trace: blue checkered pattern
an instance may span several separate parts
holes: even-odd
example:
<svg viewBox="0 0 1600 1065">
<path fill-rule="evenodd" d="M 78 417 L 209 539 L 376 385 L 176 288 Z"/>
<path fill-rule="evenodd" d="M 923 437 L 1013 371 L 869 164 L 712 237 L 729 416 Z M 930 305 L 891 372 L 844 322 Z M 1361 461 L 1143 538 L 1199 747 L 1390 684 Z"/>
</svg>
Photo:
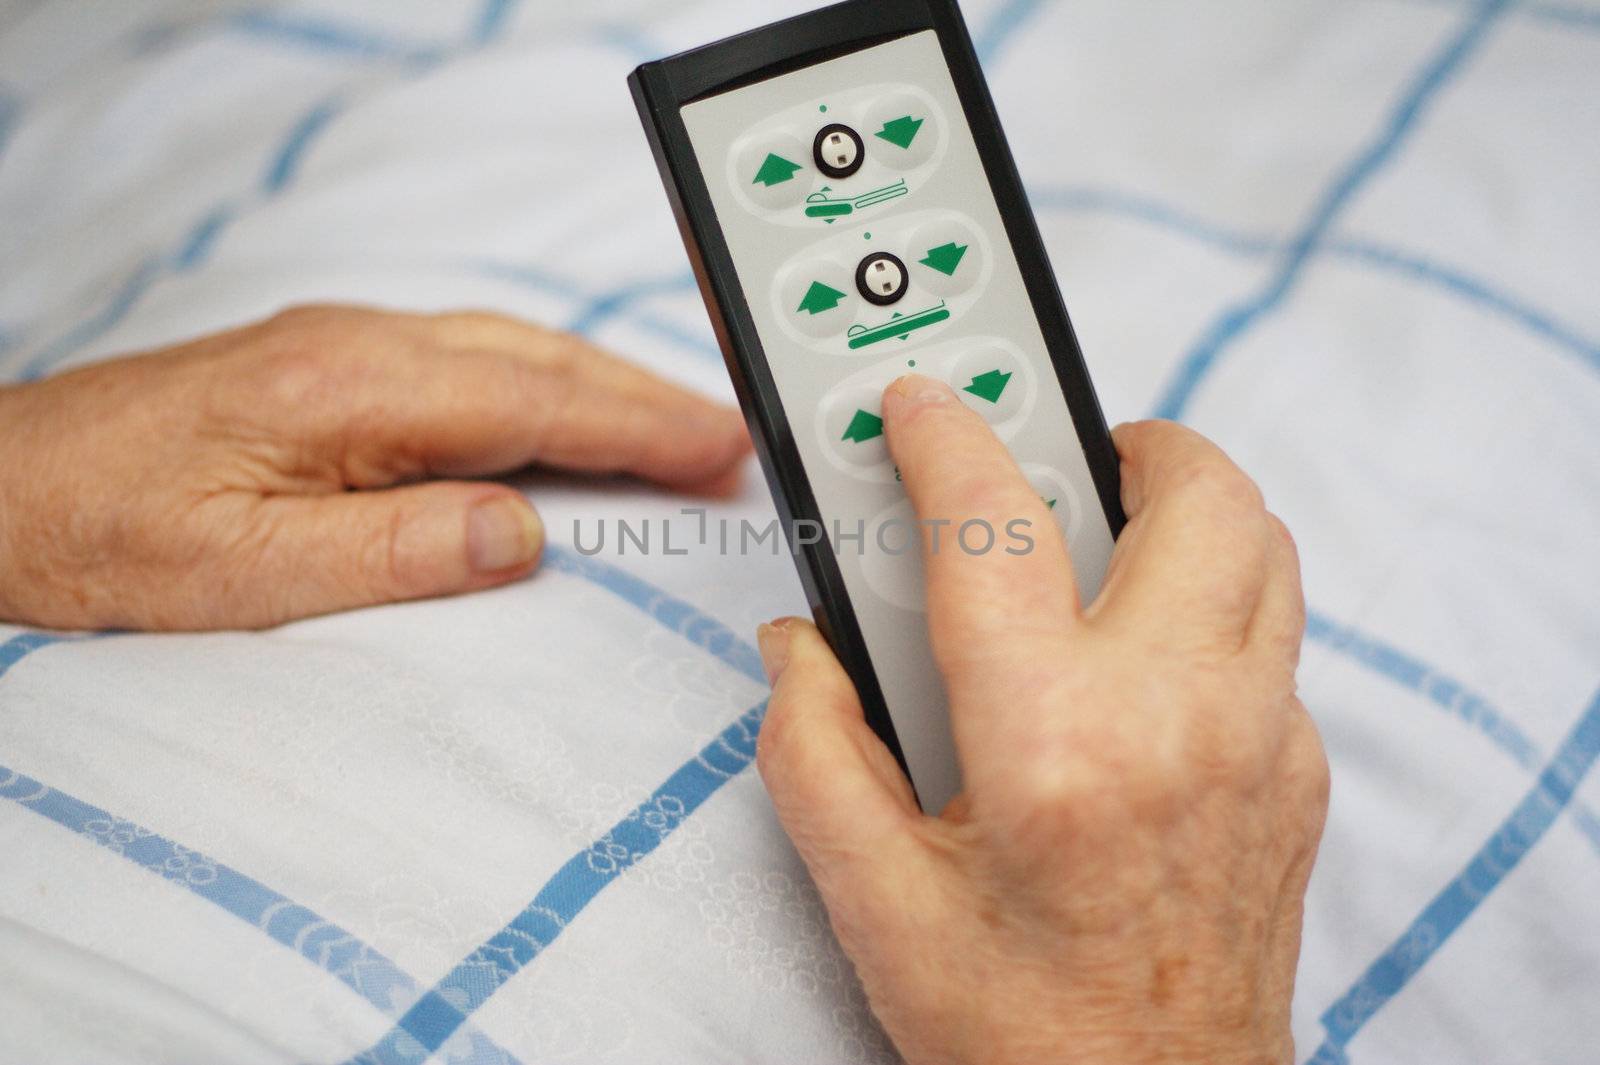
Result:
<svg viewBox="0 0 1600 1065">
<path fill-rule="evenodd" d="M 1112 218 L 1149 229 L 1162 238 L 1260 266 L 1257 286 L 1222 303 L 1198 337 L 1172 357 L 1149 408 L 1158 417 L 1185 418 L 1249 334 L 1297 313 L 1317 295 L 1303 291 L 1308 272 L 1322 262 L 1342 263 L 1402 292 L 1417 288 L 1466 305 L 1529 335 L 1556 360 L 1572 360 L 1600 390 L 1600 328 L 1497 280 L 1493 263 L 1462 263 L 1353 234 L 1343 224 L 1356 201 L 1394 168 L 1435 108 L 1471 76 L 1472 65 L 1507 24 L 1526 23 L 1585 39 L 1600 62 L 1600 8 L 1502 0 L 1437 0 L 1454 22 L 1403 82 L 1386 112 L 1319 189 L 1305 189 L 1306 210 L 1295 228 L 1279 233 L 1208 220 L 1204 211 L 1118 188 L 1039 183 L 1031 191 L 1043 217 Z M 159 834 L 33 779 L 26 765 L 0 768 L 0 795 L 231 913 L 339 980 L 392 1022 L 389 1032 L 353 1062 L 419 1062 L 442 1050 L 450 1061 L 498 1062 L 515 1060 L 473 1025 L 473 1017 L 511 977 L 531 964 L 610 884 L 628 875 L 725 783 L 749 767 L 764 704 L 739 713 L 704 749 L 682 751 L 683 764 L 606 833 L 530 892 L 527 906 L 429 987 L 376 950 L 265 884 L 273 872 L 234 870 Z M 1600 814 L 1576 796 L 1600 751 L 1600 697 L 1571 711 L 1575 723 L 1556 747 L 1545 751 L 1516 717 L 1417 655 L 1313 608 L 1307 642 L 1392 686 L 1397 699 L 1437 711 L 1481 736 L 1529 777 L 1528 789 L 1455 877 L 1439 884 L 1427 903 L 1321 1017 L 1326 1040 L 1308 1052 L 1319 1063 L 1345 1062 L 1352 1039 L 1425 969 L 1453 934 L 1493 901 L 1496 890 L 1562 817 L 1568 818 L 1600 860 Z M 352 83 L 307 107 L 264 152 L 256 180 L 218 202 L 197 205 L 191 223 L 113 282 L 74 322 L 53 332 L 26 321 L 0 322 L 0 365 L 21 380 L 46 375 L 114 332 L 160 286 L 204 267 L 233 230 L 295 189 L 309 155 L 341 137 L 340 121 L 362 78 L 414 79 L 498 44 L 515 21 L 515 0 L 490 0 L 468 14 L 456 39 L 438 40 L 369 28 L 313 7 L 244 9 L 220 16 L 213 30 L 270 49 L 294 50 L 349 67 Z M 693 307 L 697 293 L 689 272 L 670 263 L 631 272 L 624 282 L 603 289 L 557 268 L 489 254 L 454 258 L 442 268 L 527 289 L 567 309 L 561 325 L 592 336 L 620 322 L 695 360 L 718 358 L 708 330 L 665 307 Z M 624 569 L 553 547 L 545 564 L 631 604 L 735 674 L 761 681 L 760 663 L 749 644 L 699 608 Z M 984 7 L 973 31 L 989 68 L 1004 69 L 1012 43 L 1050 12 L 1039 0 L 1010 0 Z M 23 631 L 0 641 L 0 714 L 4 714 L 6 677 L 35 656 L 66 659 L 77 651 L 75 638 Z M 588 42 L 640 61 L 667 50 L 633 26 L 598 24 L 581 29 Z M 0 79 L 0 153 L 28 117 L 29 99 Z"/>
</svg>

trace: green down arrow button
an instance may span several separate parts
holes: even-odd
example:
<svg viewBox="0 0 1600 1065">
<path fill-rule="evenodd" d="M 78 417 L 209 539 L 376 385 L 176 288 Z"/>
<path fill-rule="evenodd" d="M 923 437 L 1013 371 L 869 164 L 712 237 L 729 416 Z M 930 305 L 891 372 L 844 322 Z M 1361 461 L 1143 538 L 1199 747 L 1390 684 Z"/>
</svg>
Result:
<svg viewBox="0 0 1600 1065">
<path fill-rule="evenodd" d="M 874 135 L 903 149 L 909 149 L 925 120 L 907 115 L 885 123 L 882 129 Z"/>
<path fill-rule="evenodd" d="M 883 435 L 883 419 L 866 411 L 858 409 L 853 417 L 841 439 L 861 443 Z"/>
<path fill-rule="evenodd" d="M 951 242 L 930 250 L 925 258 L 921 259 L 920 263 L 948 276 L 953 276 L 968 249 L 968 245 L 962 245 Z"/>
<path fill-rule="evenodd" d="M 997 403 L 1013 375 L 1009 372 L 1002 373 L 998 370 L 992 370 L 974 377 L 969 385 L 963 390 L 991 403 Z"/>
</svg>

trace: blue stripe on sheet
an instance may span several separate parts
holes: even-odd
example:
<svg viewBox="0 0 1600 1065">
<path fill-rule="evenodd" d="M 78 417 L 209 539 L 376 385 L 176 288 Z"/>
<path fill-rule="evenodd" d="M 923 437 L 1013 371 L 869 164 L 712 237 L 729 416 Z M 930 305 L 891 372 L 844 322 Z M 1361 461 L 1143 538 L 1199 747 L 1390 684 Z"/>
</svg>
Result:
<svg viewBox="0 0 1600 1065">
<path fill-rule="evenodd" d="M 249 38 L 287 43 L 311 50 L 349 58 L 395 60 L 403 62 L 430 63 L 442 58 L 448 48 L 444 45 L 405 40 L 362 27 L 339 22 L 309 13 L 262 8 L 254 8 L 227 15 L 225 24 L 230 30 Z"/>
<path fill-rule="evenodd" d="M 543 566 L 580 577 L 615 594 L 639 609 L 670 630 L 763 687 L 768 683 L 758 650 L 724 624 L 690 604 L 619 567 L 556 545 L 548 545 L 545 551 Z"/>
<path fill-rule="evenodd" d="M 1417 975 L 1450 936 L 1462 926 L 1542 838 L 1600 756 L 1600 697 L 1598 693 L 1529 791 L 1457 876 L 1436 895 L 1402 934 L 1320 1018 L 1328 1037 L 1310 1060 L 1323 1065 L 1346 1062 L 1345 1049 L 1362 1028 Z"/>
<path fill-rule="evenodd" d="M 1422 257 L 1367 241 L 1340 239 L 1327 248 L 1331 254 L 1385 270 L 1437 287 L 1464 301 L 1504 317 L 1531 333 L 1567 350 L 1585 362 L 1590 370 L 1600 373 L 1600 340 L 1586 337 L 1554 316 L 1457 269 L 1439 264 Z"/>
<path fill-rule="evenodd" d="M 1541 757 L 1535 746 L 1518 727 L 1482 698 L 1468 691 L 1456 681 L 1435 671 L 1431 666 L 1382 641 L 1336 622 L 1320 612 L 1307 611 L 1306 639 L 1350 658 L 1382 677 L 1424 696 L 1481 732 L 1522 767 L 1532 770 L 1541 765 Z"/>
<path fill-rule="evenodd" d="M 634 27 L 607 22 L 594 30 L 595 38 L 638 64 L 662 58 L 667 54 L 665 47 Z"/>
<path fill-rule="evenodd" d="M 1581 4 L 1518 1 L 1512 6 L 1512 13 L 1520 17 L 1540 22 L 1553 23 L 1563 27 L 1581 30 L 1600 30 L 1600 7 L 1585 6 Z M 1462 6 L 1462 0 L 1426 0 L 1435 6 L 1458 8 Z"/>
<path fill-rule="evenodd" d="M 697 291 L 698 285 L 693 273 L 683 272 L 663 278 L 647 279 L 623 286 L 590 299 L 568 326 L 570 331 L 587 335 L 592 334 L 609 319 L 621 313 L 638 301 L 657 295 L 669 295 Z"/>
<path fill-rule="evenodd" d="M 292 183 L 311 144 L 345 107 L 340 97 L 330 97 L 311 107 L 293 126 L 270 160 L 261 184 L 262 192 L 270 197 L 281 193 Z"/>
<path fill-rule="evenodd" d="M 744 713 L 591 846 L 573 857 L 551 878 L 518 916 L 460 963 L 425 995 L 376 1046 L 350 1061 L 363 1064 L 423 1061 L 515 974 L 532 961 L 609 884 L 649 854 L 717 790 L 751 764 L 766 703 L 762 702 Z M 582 578 L 622 598 L 676 634 L 763 686 L 767 683 L 758 651 L 720 622 L 685 601 L 616 566 L 552 545 L 546 547 L 543 568 Z"/>
<path fill-rule="evenodd" d="M 386 1016 L 393 1017 L 418 999 L 419 985 L 391 961 L 347 931 L 253 879 L 209 857 L 4 766 L 0 764 L 0 798 L 8 799 L 183 889 L 217 905 L 340 980 Z M 460 1048 L 452 1046 L 449 1061 L 473 1065 L 514 1065 L 515 1059 L 480 1033 L 471 1031 Z"/>
<path fill-rule="evenodd" d="M 22 108 L 22 101 L 18 96 L 4 88 L 0 88 L 0 156 L 3 156 L 9 138 L 18 121 Z"/>
<path fill-rule="evenodd" d="M 1505 13 L 1510 0 L 1481 0 L 1446 46 L 1431 58 L 1393 108 L 1382 131 L 1326 188 L 1300 233 L 1289 243 L 1282 261 L 1260 293 L 1245 301 L 1226 308 L 1174 371 L 1157 404 L 1156 416 L 1174 419 L 1181 418 L 1192 395 L 1226 349 L 1248 331 L 1257 321 L 1277 309 L 1296 285 L 1308 261 L 1340 213 L 1366 183 L 1383 170 L 1394 157 L 1430 103 L 1449 85 L 1485 38 L 1497 19 Z"/>
<path fill-rule="evenodd" d="M 85 638 L 79 635 L 75 635 L 39 632 L 25 632 L 10 638 L 0 644 L 0 678 L 4 677 L 9 670 L 24 658 L 35 651 L 58 643 L 69 642 Z"/>
<path fill-rule="evenodd" d="M 1043 0 L 1004 0 L 985 24 L 972 33 L 974 49 L 982 63 L 988 64 L 997 60 L 1004 49 L 1022 28 L 1043 6 Z"/>
<path fill-rule="evenodd" d="M 350 1060 L 361 1065 L 391 1065 L 424 1061 L 503 985 L 539 955 L 603 889 L 652 852 L 725 783 L 740 773 L 754 760 L 756 739 L 766 707 L 765 701 L 747 711 L 599 839 L 569 860 L 544 886 L 522 912 L 454 968 L 401 1018 L 396 1027 L 371 1049 Z"/>
<path fill-rule="evenodd" d="M 1587 337 L 1549 311 L 1536 307 L 1487 281 L 1405 251 L 1362 239 L 1330 238 L 1319 249 L 1322 253 L 1402 276 L 1408 280 L 1436 287 L 1457 299 L 1504 318 L 1523 329 L 1575 355 L 1592 370 L 1600 374 L 1600 339 Z M 1037 210 L 1117 214 L 1165 229 L 1235 255 L 1260 255 L 1283 251 L 1287 243 L 1261 233 L 1252 233 L 1211 222 L 1154 199 L 1102 188 L 1045 186 L 1029 193 Z"/>
<path fill-rule="evenodd" d="M 22 380 L 36 379 L 116 327 L 132 310 L 159 278 L 172 271 L 193 269 L 203 264 L 222 228 L 236 216 L 284 192 L 294 180 L 311 145 L 346 106 L 343 96 L 333 95 L 312 106 L 295 121 L 267 161 L 256 197 L 248 203 L 221 203 L 207 210 L 168 252 L 148 257 L 120 284 L 106 308 L 73 327 L 33 356 L 18 373 Z M 508 0 L 486 0 L 464 41 L 436 56 L 437 61 L 467 54 L 490 43 L 502 29 L 512 4 Z M 424 65 L 413 63 L 406 72 L 414 76 Z M 342 32 L 353 34 L 361 32 L 347 27 Z"/>
<path fill-rule="evenodd" d="M 1543 764 L 1543 756 L 1531 739 L 1513 722 L 1487 700 L 1421 660 L 1377 638 L 1337 622 L 1314 609 L 1307 614 L 1306 640 L 1343 656 L 1383 678 L 1421 696 L 1486 736 L 1495 746 L 1528 772 L 1538 772 Z M 1570 813 L 1574 824 L 1600 856 L 1600 817 L 1575 800 Z"/>
<path fill-rule="evenodd" d="M 471 38 L 477 45 L 487 45 L 499 37 L 504 31 L 514 10 L 518 5 L 518 0 L 484 0 L 471 33 Z"/>
<path fill-rule="evenodd" d="M 219 206 L 194 225 L 172 258 L 172 269 L 179 271 L 188 271 L 197 268 L 207 258 L 220 235 L 237 214 L 237 208 L 231 204 L 224 204 Z"/>
<path fill-rule="evenodd" d="M 638 308 L 631 299 L 621 295 L 622 289 L 610 294 L 595 295 L 569 279 L 557 277 L 536 267 L 494 260 L 473 260 L 464 267 L 475 274 L 592 307 L 605 304 L 605 313 L 596 319 L 575 321 L 569 328 L 592 338 L 607 319 L 623 318 L 642 331 L 660 338 L 690 353 L 711 358 L 721 358 L 721 353 L 707 323 L 700 330 L 692 330 Z"/>
<path fill-rule="evenodd" d="M 1527 3 L 1519 5 L 1518 12 L 1538 19 L 1572 28 L 1593 31 L 1600 31 L 1600 8 L 1592 8 L 1540 3 Z"/>
<path fill-rule="evenodd" d="M 20 378 L 32 381 L 108 332 L 125 318 L 162 273 L 164 264 L 161 258 L 152 256 L 139 264 L 120 285 L 109 302 L 101 311 L 79 323 L 35 354 L 21 369 Z"/>
<path fill-rule="evenodd" d="M 1283 250 L 1285 243 L 1269 235 L 1247 232 L 1203 219 L 1176 206 L 1150 197 L 1094 186 L 1058 186 L 1044 185 L 1029 188 L 1029 198 L 1035 210 L 1117 215 L 1134 219 L 1178 234 L 1236 255 L 1261 255 Z"/>
</svg>

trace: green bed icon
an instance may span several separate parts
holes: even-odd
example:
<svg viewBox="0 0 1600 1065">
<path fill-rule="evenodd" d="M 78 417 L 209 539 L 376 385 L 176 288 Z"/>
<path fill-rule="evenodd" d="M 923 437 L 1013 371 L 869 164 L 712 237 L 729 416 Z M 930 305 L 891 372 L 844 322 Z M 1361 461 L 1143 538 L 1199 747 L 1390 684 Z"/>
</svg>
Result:
<svg viewBox="0 0 1600 1065">
<path fill-rule="evenodd" d="M 877 326 L 855 325 L 847 331 L 849 349 L 857 350 L 892 338 L 907 339 L 912 332 L 948 320 L 951 316 L 945 301 L 941 300 L 937 305 L 908 315 L 897 314 L 889 321 Z"/>
<path fill-rule="evenodd" d="M 826 186 L 807 197 L 805 211 L 806 217 L 826 219 L 830 225 L 835 219 L 907 195 L 910 191 L 904 178 L 891 184 L 856 196 L 833 196 L 831 188 Z"/>
</svg>

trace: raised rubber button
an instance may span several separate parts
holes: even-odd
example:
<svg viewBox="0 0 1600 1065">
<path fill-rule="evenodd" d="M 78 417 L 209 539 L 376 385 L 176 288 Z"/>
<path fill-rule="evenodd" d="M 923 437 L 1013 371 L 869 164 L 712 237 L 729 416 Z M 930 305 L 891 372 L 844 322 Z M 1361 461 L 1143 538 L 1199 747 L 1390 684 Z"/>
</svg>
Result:
<svg viewBox="0 0 1600 1065">
<path fill-rule="evenodd" d="M 824 442 L 831 451 L 849 465 L 864 468 L 888 464 L 889 456 L 881 410 L 881 390 L 866 386 L 853 386 L 827 398 L 823 422 Z"/>
<path fill-rule="evenodd" d="M 913 263 L 916 283 L 941 296 L 953 296 L 966 292 L 976 284 L 984 268 L 983 250 L 975 232 L 969 224 L 957 218 L 943 218 L 925 223 L 915 229 L 903 250 L 907 261 Z"/>
<path fill-rule="evenodd" d="M 901 170 L 913 169 L 927 162 L 935 151 L 938 139 L 937 122 L 927 102 L 914 93 L 898 91 L 886 95 L 868 105 L 863 126 L 873 157 L 887 166 Z"/>
<path fill-rule="evenodd" d="M 895 255 L 885 252 L 878 252 L 867 256 L 859 263 L 855 278 L 858 291 L 869 302 L 878 306 L 892 305 L 904 297 L 909 287 L 910 279 L 905 263 Z"/>
<path fill-rule="evenodd" d="M 779 284 L 780 314 L 804 335 L 820 339 L 844 335 L 854 320 L 856 307 L 859 303 L 854 279 L 849 268 L 828 258 L 800 261 L 785 269 Z"/>
<path fill-rule="evenodd" d="M 850 127 L 839 123 L 834 123 L 823 127 L 816 135 L 813 145 L 813 159 L 818 169 L 829 178 L 840 180 L 850 177 L 860 170 L 866 159 L 866 150 L 860 134 Z"/>
<path fill-rule="evenodd" d="M 748 197 L 759 206 L 772 209 L 788 207 L 801 203 L 812 190 L 815 177 L 809 153 L 799 138 L 788 134 L 773 134 L 752 139 L 737 152 L 735 164 L 735 181 Z"/>
<path fill-rule="evenodd" d="M 948 381 L 966 405 L 983 416 L 990 425 L 997 426 L 1014 419 L 1022 413 L 1032 382 L 1020 359 L 1008 348 L 992 342 L 980 342 L 956 359 Z"/>
<path fill-rule="evenodd" d="M 1047 506 L 1063 535 L 1069 540 L 1075 535 L 1081 523 L 1081 505 L 1076 493 L 1065 476 L 1053 468 L 1039 464 L 1026 463 L 1022 465 L 1022 471 L 1030 486 Z"/>
<path fill-rule="evenodd" d="M 903 501 L 866 521 L 862 546 L 861 569 L 869 588 L 887 602 L 908 611 L 922 613 L 926 612 L 926 581 L 923 558 L 922 530 L 909 499 Z"/>
</svg>

